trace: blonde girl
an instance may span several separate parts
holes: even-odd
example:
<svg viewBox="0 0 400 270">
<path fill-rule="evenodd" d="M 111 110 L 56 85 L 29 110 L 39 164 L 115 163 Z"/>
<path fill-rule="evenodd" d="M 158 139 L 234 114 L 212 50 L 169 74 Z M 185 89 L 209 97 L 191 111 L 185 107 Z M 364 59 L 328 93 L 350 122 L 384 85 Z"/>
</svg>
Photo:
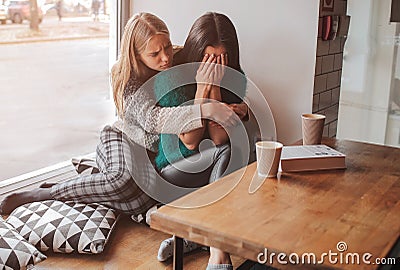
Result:
<svg viewBox="0 0 400 270">
<path fill-rule="evenodd" d="M 144 213 L 156 202 L 139 188 L 131 176 L 127 161 L 135 163 L 135 157 L 127 156 L 123 149 L 129 148 L 129 144 L 133 142 L 145 148 L 150 152 L 156 152 L 158 143 L 158 134 L 168 126 L 168 133 L 178 134 L 202 127 L 201 118 L 213 119 L 217 122 L 234 124 L 236 118 L 227 105 L 216 103 L 200 104 L 189 106 L 170 108 L 163 108 L 155 106 L 153 93 L 137 91 L 143 83 L 158 72 L 168 69 L 172 64 L 172 48 L 168 29 L 164 22 L 154 15 L 147 13 L 140 13 L 135 15 L 130 19 L 125 27 L 121 45 L 121 53 L 118 60 L 112 68 L 111 77 L 114 99 L 119 118 L 112 126 L 107 126 L 100 132 L 100 140 L 96 152 L 96 161 L 100 172 L 92 175 L 80 176 L 65 182 L 55 184 L 50 187 L 33 189 L 29 191 L 11 194 L 3 200 L 0 209 L 2 214 L 8 214 L 17 207 L 29 202 L 53 199 L 63 201 L 74 201 L 84 203 L 99 203 L 113 208 L 123 213 L 133 215 Z M 166 119 L 175 119 L 176 121 L 166 123 Z M 186 124 L 182 130 L 182 123 Z"/>
<path fill-rule="evenodd" d="M 98 203 L 108 206 L 126 214 L 135 215 L 144 213 L 153 206 L 156 202 L 137 186 L 130 173 L 128 162 L 135 162 L 135 157 L 128 156 L 124 149 L 129 149 L 129 144 L 133 142 L 145 148 L 151 152 L 156 152 L 158 144 L 158 134 L 168 126 L 168 132 L 178 135 L 183 132 L 188 132 L 202 127 L 202 118 L 211 119 L 228 126 L 234 124 L 237 118 L 232 110 L 226 105 L 219 103 L 198 104 L 190 106 L 167 108 L 163 108 L 155 106 L 153 93 L 137 91 L 144 82 L 157 73 L 172 67 L 172 46 L 167 27 L 164 22 L 154 15 L 147 13 L 134 14 L 125 27 L 121 45 L 121 53 L 111 72 L 111 78 L 114 100 L 120 120 L 111 126 L 107 126 L 100 132 L 100 140 L 96 152 L 96 162 L 100 172 L 92 175 L 80 176 L 62 183 L 58 183 L 46 188 L 38 188 L 24 192 L 12 194 L 5 198 L 1 205 L 1 214 L 8 214 L 17 207 L 26 203 L 53 199 L 63 201 L 73 201 L 83 203 Z M 214 249 L 211 255 L 213 263 L 225 263 L 219 251 Z M 166 123 L 167 118 L 176 121 Z M 182 123 L 186 124 L 182 130 Z"/>
</svg>

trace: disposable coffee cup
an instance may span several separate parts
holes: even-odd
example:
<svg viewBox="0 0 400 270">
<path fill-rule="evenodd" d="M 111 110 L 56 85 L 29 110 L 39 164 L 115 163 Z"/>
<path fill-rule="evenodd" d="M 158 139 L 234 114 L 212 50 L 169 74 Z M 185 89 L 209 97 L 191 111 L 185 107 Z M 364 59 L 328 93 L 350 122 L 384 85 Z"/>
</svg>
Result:
<svg viewBox="0 0 400 270">
<path fill-rule="evenodd" d="M 322 137 L 324 126 L 325 118 L 327 118 L 323 115 L 319 114 L 303 114 L 302 117 L 302 133 L 303 145 L 316 145 L 321 144 Z"/>
<path fill-rule="evenodd" d="M 278 170 L 283 144 L 278 142 L 272 141 L 260 141 L 256 143 L 257 168 L 258 175 L 262 177 L 272 178 L 277 176 Z"/>
</svg>

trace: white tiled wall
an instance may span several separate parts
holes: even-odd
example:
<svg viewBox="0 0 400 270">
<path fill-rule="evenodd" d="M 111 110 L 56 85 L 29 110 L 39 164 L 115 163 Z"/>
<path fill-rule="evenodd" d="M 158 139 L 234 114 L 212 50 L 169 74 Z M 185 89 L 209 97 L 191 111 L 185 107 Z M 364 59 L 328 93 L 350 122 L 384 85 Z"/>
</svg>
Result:
<svg viewBox="0 0 400 270">
<path fill-rule="evenodd" d="M 335 137 L 337 132 L 338 108 L 340 92 L 341 76 L 343 57 L 343 48 L 346 38 L 338 36 L 335 40 L 325 41 L 322 40 L 322 17 L 328 15 L 337 15 L 341 16 L 346 15 L 347 1 L 345 0 L 334 0 L 334 11 L 322 11 L 322 0 L 320 1 L 319 26 L 317 41 L 317 48 L 316 57 L 313 105 L 313 112 L 318 113 L 325 114 L 327 118 L 325 122 L 324 136 Z"/>
</svg>

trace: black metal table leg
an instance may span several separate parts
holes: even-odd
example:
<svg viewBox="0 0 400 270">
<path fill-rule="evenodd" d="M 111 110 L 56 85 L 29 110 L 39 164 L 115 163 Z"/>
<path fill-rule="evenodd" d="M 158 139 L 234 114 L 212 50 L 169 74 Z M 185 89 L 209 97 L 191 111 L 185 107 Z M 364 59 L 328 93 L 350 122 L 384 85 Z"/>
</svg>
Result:
<svg viewBox="0 0 400 270">
<path fill-rule="evenodd" d="M 174 235 L 174 248 L 173 265 L 173 269 L 176 270 L 183 270 L 183 239 Z"/>
</svg>

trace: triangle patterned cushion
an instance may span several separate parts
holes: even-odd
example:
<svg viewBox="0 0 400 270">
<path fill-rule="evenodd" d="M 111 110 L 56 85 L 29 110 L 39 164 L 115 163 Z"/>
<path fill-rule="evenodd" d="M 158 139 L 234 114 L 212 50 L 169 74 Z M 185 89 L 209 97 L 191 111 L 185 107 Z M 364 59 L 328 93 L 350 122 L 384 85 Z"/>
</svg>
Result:
<svg viewBox="0 0 400 270">
<path fill-rule="evenodd" d="M 36 264 L 46 259 L 46 256 L 39 251 L 31 244 L 24 239 L 13 227 L 8 224 L 0 217 L 0 269 L 14 270 L 19 269 L 26 269 L 28 266 Z"/>
<path fill-rule="evenodd" d="M 95 160 L 94 159 L 86 158 L 72 158 L 71 163 L 72 161 L 73 166 L 74 166 L 77 173 L 83 175 L 87 175 L 99 173 L 99 169 L 97 168 L 97 164 Z"/>
<path fill-rule="evenodd" d="M 70 253 L 72 252 L 97 254 L 102 252 L 115 225 L 118 218 L 115 210 L 106 207 L 99 204 L 84 204 L 72 202 L 64 202 L 51 200 L 30 203 L 19 207 L 12 212 L 7 220 L 25 239 L 42 251 L 50 250 L 61 253 Z"/>
</svg>

